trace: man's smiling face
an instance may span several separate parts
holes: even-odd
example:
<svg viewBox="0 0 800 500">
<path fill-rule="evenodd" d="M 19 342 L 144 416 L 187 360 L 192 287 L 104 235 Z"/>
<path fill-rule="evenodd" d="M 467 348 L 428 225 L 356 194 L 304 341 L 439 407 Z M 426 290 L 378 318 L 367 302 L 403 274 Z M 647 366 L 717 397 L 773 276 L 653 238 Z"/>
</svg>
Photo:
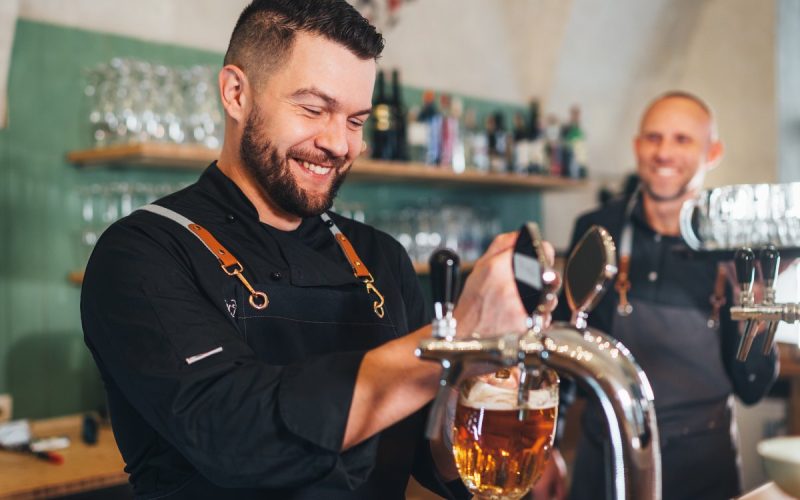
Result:
<svg viewBox="0 0 800 500">
<path fill-rule="evenodd" d="M 288 59 L 282 68 L 266 77 L 262 85 L 255 92 L 254 101 L 242 133 L 240 152 L 244 166 L 257 183 L 267 202 L 284 212 L 303 217 L 318 215 L 331 206 L 336 193 L 352 163 L 362 151 L 363 125 L 370 113 L 376 66 L 374 61 L 360 59 L 346 48 L 325 38 L 300 32 L 296 37 Z"/>
<path fill-rule="evenodd" d="M 679 200 L 689 196 L 700 188 L 707 171 L 713 167 L 721 152 L 719 144 L 713 137 L 713 124 L 708 112 L 695 102 L 683 97 L 668 97 L 655 103 L 646 113 L 642 120 L 639 134 L 635 140 L 635 149 L 638 165 L 638 172 L 645 194 L 657 201 L 668 201 Z"/>
</svg>

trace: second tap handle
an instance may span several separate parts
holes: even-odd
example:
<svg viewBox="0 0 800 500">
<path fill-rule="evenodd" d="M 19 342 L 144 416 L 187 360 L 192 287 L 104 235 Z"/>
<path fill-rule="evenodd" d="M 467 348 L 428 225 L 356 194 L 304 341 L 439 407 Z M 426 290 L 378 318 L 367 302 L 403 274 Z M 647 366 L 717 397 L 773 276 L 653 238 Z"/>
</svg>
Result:
<svg viewBox="0 0 800 500">
<path fill-rule="evenodd" d="M 778 251 L 774 245 L 768 245 L 759 251 L 759 260 L 764 284 L 768 287 L 772 287 L 776 276 L 777 276 L 780 260 L 780 256 Z"/>
<path fill-rule="evenodd" d="M 755 254 L 751 249 L 745 247 L 737 250 L 734 257 L 737 277 L 742 293 L 747 294 L 751 293 L 754 280 L 754 266 Z"/>
<path fill-rule="evenodd" d="M 435 250 L 429 259 L 433 301 L 443 304 L 454 304 L 458 291 L 458 281 L 460 260 L 457 254 L 453 251 L 446 248 Z"/>
</svg>

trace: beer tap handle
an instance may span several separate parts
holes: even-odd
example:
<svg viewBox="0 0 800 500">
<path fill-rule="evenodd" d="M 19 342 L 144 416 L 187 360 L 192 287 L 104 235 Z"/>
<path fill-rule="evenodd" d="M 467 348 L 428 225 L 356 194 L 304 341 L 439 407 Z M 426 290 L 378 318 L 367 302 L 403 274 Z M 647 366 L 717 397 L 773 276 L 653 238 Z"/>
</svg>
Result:
<svg viewBox="0 0 800 500">
<path fill-rule="evenodd" d="M 438 302 L 443 304 L 454 303 L 457 293 L 459 268 L 460 260 L 457 254 L 453 251 L 446 248 L 435 250 L 429 259 L 432 288 L 432 294 L 434 302 Z"/>
<path fill-rule="evenodd" d="M 740 287 L 741 295 L 741 302 L 743 306 L 752 306 L 754 302 L 752 287 L 753 288 L 755 273 L 754 265 L 755 257 L 754 253 L 750 248 L 744 247 L 737 250 L 734 256 L 737 278 Z M 759 321 L 755 319 L 748 319 L 745 324 L 744 334 L 741 338 L 736 357 L 738 361 L 745 361 L 749 353 L 759 325 Z"/>
<path fill-rule="evenodd" d="M 542 315 L 543 311 L 542 307 L 548 300 L 548 295 L 556 292 L 560 282 L 558 275 L 547 262 L 539 229 L 536 223 L 528 222 L 519 231 L 517 241 L 514 248 L 512 264 L 517 289 L 524 307 L 535 327 L 537 323 L 543 323 Z"/>
<path fill-rule="evenodd" d="M 460 260 L 457 254 L 449 249 L 443 248 L 433 252 L 429 260 L 431 281 L 435 316 L 432 326 L 433 336 L 439 338 L 452 339 L 456 332 L 456 321 L 453 315 L 454 305 L 458 290 L 459 264 Z M 426 436 L 430 439 L 436 438 L 440 433 L 447 404 L 450 388 L 455 386 L 462 369 L 462 363 L 445 358 L 441 360 L 442 368 L 437 394 L 432 404 L 426 427 Z"/>
<path fill-rule="evenodd" d="M 764 293 L 763 304 L 767 305 L 771 305 L 775 304 L 775 280 L 777 276 L 780 262 L 780 254 L 774 245 L 767 245 L 759 251 L 759 259 L 764 285 Z M 777 321 L 767 322 L 766 331 L 762 352 L 765 356 L 769 354 L 774 343 L 775 335 L 779 322 Z"/>
<path fill-rule="evenodd" d="M 768 245 L 759 251 L 759 260 L 765 288 L 774 291 L 774 282 L 777 275 L 780 262 L 780 254 L 774 245 Z"/>
<path fill-rule="evenodd" d="M 433 326 L 433 334 L 437 337 L 451 337 L 455 335 L 455 321 L 452 317 L 455 301 L 458 291 L 459 266 L 460 260 L 457 254 L 449 249 L 444 248 L 434 251 L 429 260 L 435 318 Z"/>
<path fill-rule="evenodd" d="M 755 256 L 754 252 L 750 248 L 744 247 L 737 250 L 734 256 L 737 278 L 740 287 L 742 304 L 745 305 L 751 305 L 753 300 L 752 291 L 755 274 L 754 264 Z"/>
</svg>

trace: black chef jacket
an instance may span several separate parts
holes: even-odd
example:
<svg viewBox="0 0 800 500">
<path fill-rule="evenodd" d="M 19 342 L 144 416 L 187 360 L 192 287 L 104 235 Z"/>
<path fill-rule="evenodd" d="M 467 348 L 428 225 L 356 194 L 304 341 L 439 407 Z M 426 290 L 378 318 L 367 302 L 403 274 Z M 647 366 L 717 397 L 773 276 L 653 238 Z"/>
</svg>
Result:
<svg viewBox="0 0 800 500">
<path fill-rule="evenodd" d="M 282 232 L 259 221 L 257 211 L 234 184 L 212 163 L 196 184 L 156 202 L 204 227 L 244 265 L 244 276 L 270 299 L 269 307 L 260 312 L 247 303 L 247 292 L 238 280 L 225 274 L 210 251 L 187 229 L 160 215 L 140 210 L 112 225 L 99 240 L 87 268 L 80 302 L 85 338 L 105 382 L 113 429 L 136 495 L 142 498 L 402 498 L 411 469 L 421 482 L 447 496 L 434 474 L 427 442 L 422 437 L 423 411 L 345 452 L 340 451 L 358 369 L 365 351 L 422 326 L 426 321 L 423 297 L 410 261 L 402 247 L 388 235 L 365 225 L 330 214 L 375 278 L 376 286 L 385 296 L 386 317 L 379 319 L 371 309 L 372 298 L 355 276 L 329 229 L 319 217 L 305 219 L 295 231 Z"/>
<path fill-rule="evenodd" d="M 764 335 L 758 337 L 746 362 L 738 362 L 735 358 L 739 340 L 739 324 L 731 320 L 729 307 L 722 307 L 719 332 L 709 333 L 706 321 L 711 313 L 710 298 L 714 292 L 718 264 L 711 259 L 689 256 L 688 252 L 675 250 L 686 246 L 679 237 L 659 235 L 647 224 L 640 198 L 630 218 L 633 230 L 629 299 L 647 309 L 647 314 L 662 315 L 655 323 L 664 324 L 669 322 L 668 314 L 680 314 L 682 318 L 674 318 L 675 327 L 659 332 L 648 330 L 647 316 L 638 320 L 641 330 L 623 342 L 643 368 L 655 391 L 655 404 L 661 444 L 664 498 L 727 498 L 738 493 L 738 478 L 735 465 L 737 452 L 730 430 L 729 395 L 734 392 L 745 404 L 754 404 L 766 394 L 778 375 L 776 350 L 766 356 L 761 354 Z M 592 471 L 575 477 L 571 498 L 596 498 L 603 489 L 603 471 L 597 469 L 597 461 L 602 462 L 602 446 L 607 426 L 598 405 L 591 402 L 587 407 L 583 420 L 584 437 L 579 447 L 575 470 Z M 607 228 L 615 241 L 619 242 L 625 220 L 626 199 L 615 199 L 600 209 L 579 217 L 574 229 L 571 249 L 593 224 Z M 621 321 L 616 311 L 619 297 L 612 284 L 596 308 L 589 315 L 589 326 L 614 335 L 616 321 Z M 664 350 L 654 350 L 653 345 L 683 344 L 686 350 L 677 347 L 678 357 Z M 701 494 L 697 488 L 713 488 L 720 485 L 720 477 L 734 493 L 724 493 L 708 490 Z M 689 327 L 683 317 L 689 310 L 698 312 L 699 320 Z M 700 352 L 689 352 L 698 345 L 700 336 L 704 337 L 706 349 Z M 568 317 L 562 300 L 557 316 Z M 570 394 L 564 394 L 562 410 L 572 399 Z M 644 340 L 649 334 L 666 340 Z M 727 305 L 732 303 L 731 292 L 727 289 Z M 728 412 L 716 421 L 719 412 Z M 723 426 L 711 427 L 716 422 L 722 422 Z"/>
</svg>

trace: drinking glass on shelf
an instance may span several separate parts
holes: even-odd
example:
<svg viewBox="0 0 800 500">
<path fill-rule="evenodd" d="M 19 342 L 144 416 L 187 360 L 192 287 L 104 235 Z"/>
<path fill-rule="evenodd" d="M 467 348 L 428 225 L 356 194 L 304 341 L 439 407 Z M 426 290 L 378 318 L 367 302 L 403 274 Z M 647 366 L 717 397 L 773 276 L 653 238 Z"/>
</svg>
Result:
<svg viewBox="0 0 800 500">
<path fill-rule="evenodd" d="M 446 430 L 452 437 L 452 450 L 461 479 L 476 499 L 493 500 L 516 500 L 526 495 L 542 474 L 552 449 L 558 409 L 559 379 L 553 370 L 543 367 L 523 369 L 513 367 L 501 368 L 490 374 L 470 377 L 462 381 L 458 389 L 455 413 L 445 422 Z"/>
</svg>

